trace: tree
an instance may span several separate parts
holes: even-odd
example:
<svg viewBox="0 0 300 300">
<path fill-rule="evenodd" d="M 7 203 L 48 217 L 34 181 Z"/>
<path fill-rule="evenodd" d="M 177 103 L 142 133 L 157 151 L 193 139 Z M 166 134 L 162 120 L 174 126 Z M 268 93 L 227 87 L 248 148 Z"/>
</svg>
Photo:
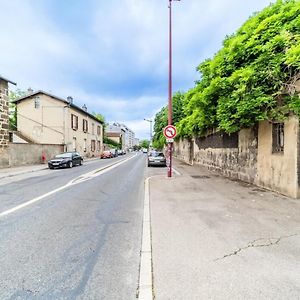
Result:
<svg viewBox="0 0 300 300">
<path fill-rule="evenodd" d="M 93 112 L 94 113 L 92 113 L 94 117 L 102 123 L 102 135 L 104 138 L 106 125 L 105 117 L 101 114 Z"/>
<path fill-rule="evenodd" d="M 17 90 L 9 92 L 9 129 L 13 131 L 16 131 L 17 129 L 17 109 L 16 105 L 13 101 L 17 100 L 17 99 L 22 97 L 26 95 L 27 94 L 26 91 L 23 91 L 19 89 L 17 89 Z"/>
<path fill-rule="evenodd" d="M 157 149 L 162 149 L 166 143 L 166 139 L 163 134 L 163 130 L 168 124 L 168 110 L 167 106 L 165 107 L 164 107 L 156 114 L 154 122 L 154 128 L 153 147 Z M 182 119 L 184 115 L 183 109 L 184 97 L 185 99 L 185 94 L 181 92 L 176 92 L 172 98 L 172 109 L 173 113 L 172 118 L 172 123 L 176 126 L 178 122 Z"/>
<path fill-rule="evenodd" d="M 122 145 L 120 141 L 119 143 L 105 136 L 104 135 L 103 141 L 107 146 L 111 148 L 122 149 Z"/>
<path fill-rule="evenodd" d="M 201 135 L 211 128 L 218 128 L 229 133 L 238 131 L 242 128 L 250 127 L 262 120 L 276 120 L 285 118 L 291 111 L 300 115 L 300 98 L 294 94 L 292 87 L 296 79 L 300 77 L 300 0 L 278 0 L 275 4 L 270 5 L 259 13 L 255 14 L 238 29 L 236 33 L 225 38 L 222 49 L 212 58 L 201 63 L 198 68 L 201 78 L 191 90 L 187 93 L 183 108 L 184 115 L 179 123 L 179 135 L 184 136 Z"/>
<path fill-rule="evenodd" d="M 150 143 L 150 141 L 148 140 L 141 140 L 139 144 L 141 148 L 147 148 L 148 150 Z"/>
</svg>

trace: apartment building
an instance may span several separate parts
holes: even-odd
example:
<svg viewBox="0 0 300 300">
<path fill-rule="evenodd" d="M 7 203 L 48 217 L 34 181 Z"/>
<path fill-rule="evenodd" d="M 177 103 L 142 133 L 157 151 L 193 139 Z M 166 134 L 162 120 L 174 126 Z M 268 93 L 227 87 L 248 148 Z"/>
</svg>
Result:
<svg viewBox="0 0 300 300">
<path fill-rule="evenodd" d="M 64 145 L 65 151 L 77 151 L 87 157 L 99 156 L 103 149 L 103 123 L 89 113 L 85 105 L 81 108 L 73 103 L 73 98 L 71 97 L 64 99 L 40 90 L 31 93 L 14 101 L 17 107 L 17 127 L 19 132 L 25 137 L 38 144 L 57 144 Z"/>
<path fill-rule="evenodd" d="M 123 138 L 122 145 L 124 145 L 123 149 L 127 149 L 126 150 L 133 148 L 134 144 L 135 137 L 135 133 L 124 124 L 115 122 L 116 123 L 109 124 L 106 129 L 106 132 L 109 133 L 115 133 L 115 132 L 119 133 L 123 132 Z"/>
</svg>

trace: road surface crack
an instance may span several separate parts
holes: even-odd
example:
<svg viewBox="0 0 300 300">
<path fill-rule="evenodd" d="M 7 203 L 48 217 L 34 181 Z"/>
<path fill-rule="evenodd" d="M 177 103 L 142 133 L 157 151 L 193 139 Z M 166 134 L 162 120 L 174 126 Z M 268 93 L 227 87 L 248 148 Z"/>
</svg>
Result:
<svg viewBox="0 0 300 300">
<path fill-rule="evenodd" d="M 291 237 L 299 235 L 300 234 L 294 234 L 286 236 L 281 236 L 277 238 L 260 238 L 252 241 L 247 244 L 247 246 L 239 248 L 228 254 L 226 254 L 222 257 L 218 258 L 213 261 L 216 261 L 221 260 L 227 258 L 231 256 L 234 256 L 241 252 L 250 248 L 267 247 L 268 247 L 279 244 L 280 241 Z"/>
</svg>

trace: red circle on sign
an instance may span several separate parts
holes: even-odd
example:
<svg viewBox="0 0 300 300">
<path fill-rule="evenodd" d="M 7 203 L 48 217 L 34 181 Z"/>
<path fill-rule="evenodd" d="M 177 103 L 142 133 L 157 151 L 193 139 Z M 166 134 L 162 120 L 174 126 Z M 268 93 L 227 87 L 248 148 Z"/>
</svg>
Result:
<svg viewBox="0 0 300 300">
<path fill-rule="evenodd" d="M 176 135 L 177 134 L 176 127 L 172 125 L 169 125 L 165 127 L 164 130 L 164 136 L 167 138 L 174 138 Z"/>
</svg>

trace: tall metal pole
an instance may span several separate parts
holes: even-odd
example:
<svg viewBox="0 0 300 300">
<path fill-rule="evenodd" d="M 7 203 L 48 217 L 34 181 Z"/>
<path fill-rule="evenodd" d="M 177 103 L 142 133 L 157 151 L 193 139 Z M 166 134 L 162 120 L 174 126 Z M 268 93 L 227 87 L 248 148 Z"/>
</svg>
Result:
<svg viewBox="0 0 300 300">
<path fill-rule="evenodd" d="M 150 120 L 150 145 L 152 146 L 153 135 L 152 124 L 152 122 L 154 121 Z"/>
<path fill-rule="evenodd" d="M 172 125 L 172 0 L 169 0 L 169 81 L 168 88 L 169 86 L 168 97 L 168 125 Z M 168 151 L 169 161 L 168 172 L 167 176 L 172 178 L 172 152 L 173 144 L 169 142 L 168 145 Z"/>
</svg>

